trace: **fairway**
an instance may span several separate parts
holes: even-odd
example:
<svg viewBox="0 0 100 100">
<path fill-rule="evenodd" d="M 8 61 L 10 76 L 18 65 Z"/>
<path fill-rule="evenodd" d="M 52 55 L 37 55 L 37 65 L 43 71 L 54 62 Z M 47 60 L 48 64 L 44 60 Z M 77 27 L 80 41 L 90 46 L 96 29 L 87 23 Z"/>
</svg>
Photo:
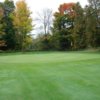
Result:
<svg viewBox="0 0 100 100">
<path fill-rule="evenodd" d="M 100 52 L 96 53 L 92 52 L 91 53 L 83 52 L 38 52 L 36 53 L 29 53 L 21 54 L 23 53 L 7 54 L 0 54 L 0 100 L 100 100 Z"/>
</svg>

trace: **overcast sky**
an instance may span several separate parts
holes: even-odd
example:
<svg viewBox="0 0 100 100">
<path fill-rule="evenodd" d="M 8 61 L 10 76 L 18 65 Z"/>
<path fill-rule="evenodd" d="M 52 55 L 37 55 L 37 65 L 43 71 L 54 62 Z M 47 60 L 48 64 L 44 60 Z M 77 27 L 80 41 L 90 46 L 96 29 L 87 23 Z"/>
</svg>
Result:
<svg viewBox="0 0 100 100">
<path fill-rule="evenodd" d="M 37 14 L 35 13 L 38 12 L 45 8 L 49 8 L 53 10 L 53 11 L 57 11 L 58 8 L 60 4 L 71 2 L 80 2 L 80 3 L 82 6 L 83 7 L 87 4 L 88 4 L 87 0 L 26 0 L 26 1 L 28 5 L 28 6 L 33 13 L 33 15 Z M 14 2 L 18 1 L 19 0 L 14 0 Z M 5 0 L 0 0 L 0 1 L 4 1 Z"/>
<path fill-rule="evenodd" d="M 71 2 L 80 2 L 80 3 L 82 6 L 83 7 L 87 4 L 88 4 L 87 0 L 26 0 L 26 1 L 28 5 L 28 6 L 32 12 L 33 13 L 32 16 L 34 20 L 38 11 L 39 12 L 45 8 L 49 8 L 53 10 L 53 12 L 57 11 L 60 4 Z M 0 0 L 0 2 L 4 1 L 5 0 Z M 18 1 L 19 0 L 14 0 L 14 2 Z M 36 32 L 35 30 L 34 32 Z"/>
<path fill-rule="evenodd" d="M 32 10 L 34 12 L 39 11 L 41 9 L 46 8 L 50 8 L 54 10 L 58 10 L 56 9 L 58 8 L 60 4 L 70 2 L 80 2 L 82 6 L 86 5 L 87 4 L 87 0 L 26 0 L 29 6 Z M 18 0 L 16 0 L 16 1 L 17 1 Z"/>
</svg>

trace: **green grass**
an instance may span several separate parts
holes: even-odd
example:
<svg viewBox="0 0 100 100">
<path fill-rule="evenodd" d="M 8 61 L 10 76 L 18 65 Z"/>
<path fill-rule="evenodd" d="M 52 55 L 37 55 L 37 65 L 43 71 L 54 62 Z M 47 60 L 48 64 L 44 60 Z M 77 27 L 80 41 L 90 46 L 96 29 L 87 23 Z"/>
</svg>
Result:
<svg viewBox="0 0 100 100">
<path fill-rule="evenodd" d="M 0 57 L 0 100 L 100 100 L 100 53 L 96 53 L 90 52 L 92 53 L 80 52 L 48 52 L 44 53 L 40 52 L 41 53 L 31 53 L 21 54 L 22 53 L 15 54 L 1 54 Z"/>
</svg>

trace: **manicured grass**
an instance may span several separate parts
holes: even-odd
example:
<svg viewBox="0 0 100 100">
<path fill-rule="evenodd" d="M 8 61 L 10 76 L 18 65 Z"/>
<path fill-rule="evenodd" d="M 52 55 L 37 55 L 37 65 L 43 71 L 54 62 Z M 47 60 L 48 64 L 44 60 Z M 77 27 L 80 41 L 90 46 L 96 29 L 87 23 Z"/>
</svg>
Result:
<svg viewBox="0 0 100 100">
<path fill-rule="evenodd" d="M 44 53 L 40 52 L 41 53 L 32 53 L 20 54 L 22 53 L 16 54 L 5 54 L 0 55 L 0 100 L 100 100 L 100 53 L 96 53 L 90 52 L 92 53 L 78 52 L 48 52 Z"/>
</svg>

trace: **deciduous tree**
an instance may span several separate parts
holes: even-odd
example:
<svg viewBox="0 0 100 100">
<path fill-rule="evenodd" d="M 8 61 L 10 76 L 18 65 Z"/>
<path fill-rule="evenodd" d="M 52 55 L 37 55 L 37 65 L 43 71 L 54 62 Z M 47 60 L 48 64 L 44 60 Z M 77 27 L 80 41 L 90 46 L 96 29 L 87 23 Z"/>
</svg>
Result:
<svg viewBox="0 0 100 100">
<path fill-rule="evenodd" d="M 64 50 L 72 48 L 71 47 L 71 31 L 73 27 L 73 23 L 74 19 L 73 21 L 75 15 L 74 10 L 73 8 L 75 4 L 73 3 L 63 3 L 65 4 L 61 4 L 58 9 L 58 12 L 55 12 L 54 17 L 55 18 L 53 22 L 53 36 L 54 38 L 52 39 L 55 39 L 55 43 L 58 43 L 54 45 L 59 45 L 55 47 L 59 48 L 57 49 Z"/>
<path fill-rule="evenodd" d="M 39 11 L 37 21 L 39 21 L 39 23 L 43 26 L 44 34 L 46 35 L 50 33 L 50 29 L 52 22 L 52 10 L 47 8 L 45 10 L 44 8 L 41 12 L 41 14 Z"/>
<path fill-rule="evenodd" d="M 85 34 L 85 25 L 86 27 L 85 23 L 84 10 L 79 3 L 75 3 L 77 4 L 74 6 L 74 14 L 75 12 L 74 21 L 74 26 L 72 30 L 72 41 L 73 39 L 72 44 L 72 48 L 75 50 L 85 48 L 86 44 L 85 43 L 85 37 L 86 39 Z"/>
<path fill-rule="evenodd" d="M 26 41 L 27 39 L 28 34 L 30 34 L 31 30 L 32 32 L 33 27 L 32 23 L 31 12 L 26 3 L 24 0 L 19 0 L 16 4 L 16 8 L 15 9 L 13 18 L 14 20 L 13 24 L 14 24 L 16 31 L 17 39 L 17 43 L 18 43 L 20 48 L 23 50 L 24 50 L 26 45 L 24 44 L 27 44 L 28 41 Z"/>
</svg>

